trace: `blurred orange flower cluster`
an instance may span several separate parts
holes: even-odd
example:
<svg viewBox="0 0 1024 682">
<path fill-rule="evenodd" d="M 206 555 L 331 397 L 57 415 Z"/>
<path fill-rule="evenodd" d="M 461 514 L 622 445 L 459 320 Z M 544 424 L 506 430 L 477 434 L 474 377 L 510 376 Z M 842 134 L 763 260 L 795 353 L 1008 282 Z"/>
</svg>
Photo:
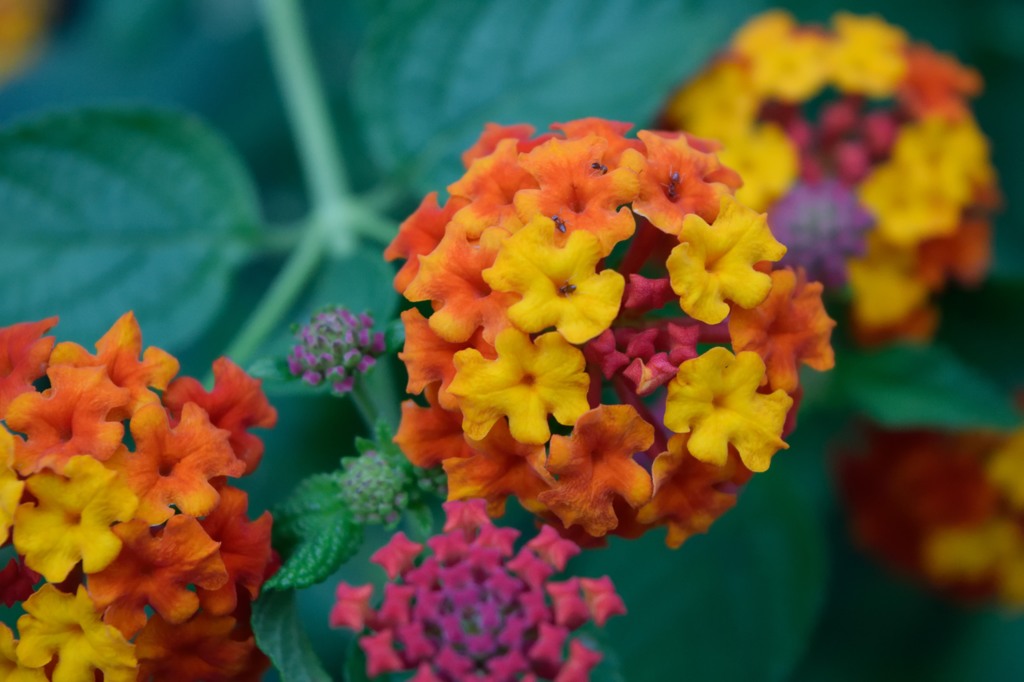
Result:
<svg viewBox="0 0 1024 682">
<path fill-rule="evenodd" d="M 441 206 L 433 193 L 401 227 L 385 256 L 405 260 L 394 284 L 412 302 L 429 304 L 426 317 L 417 307 L 403 312 L 408 391 L 425 397 L 425 405 L 407 400 L 396 441 L 414 464 L 425 467 L 444 463 L 451 499 L 485 498 L 491 514 L 502 514 L 508 496 L 584 543 L 611 533 L 634 537 L 655 526 L 667 525 L 672 547 L 706 528 L 734 503 L 736 490 L 755 472 L 765 471 L 782 438 L 800 392 L 797 369 L 801 362 L 821 370 L 832 367 L 831 322 L 821 305 L 821 286 L 790 269 L 772 269 L 787 249 L 774 238 L 765 217 L 735 199 L 742 178 L 716 157 L 716 144 L 684 134 L 644 131 L 627 138 L 631 125 L 592 118 L 552 126 L 553 132 L 534 137 L 532 127 L 491 125 L 463 158 L 467 172 L 448 188 L 449 199 Z"/>
<path fill-rule="evenodd" d="M 0 328 L 0 417 L 7 425 L 0 428 L 0 532 L 18 554 L 0 574 L 0 590 L 7 605 L 24 601 L 17 634 L 0 625 L 0 678 L 27 680 L 83 680 L 101 672 L 104 680 L 257 680 L 266 663 L 249 628 L 249 608 L 274 563 L 270 542 L 270 513 L 250 522 L 247 495 L 226 481 L 253 472 L 263 455 L 263 443 L 247 429 L 273 426 L 277 417 L 257 382 L 225 358 L 214 363 L 216 386 L 210 393 L 191 377 L 177 377 L 179 361 L 157 347 L 142 349 L 141 331 L 132 313 L 125 314 L 97 343 L 95 354 L 76 344 L 44 336 L 57 318 Z"/>
<path fill-rule="evenodd" d="M 854 328 L 863 342 L 931 337 L 938 315 L 930 300 L 952 278 L 969 285 L 978 282 L 987 270 L 990 253 L 990 215 L 1000 200 L 987 142 L 971 113 L 969 101 L 981 91 L 980 75 L 924 44 L 911 42 L 902 30 L 876 17 L 837 13 L 830 28 L 799 24 L 787 13 L 777 9 L 748 21 L 721 55 L 671 99 L 663 116 L 667 125 L 717 139 L 725 145 L 720 157 L 744 176 L 738 198 L 757 210 L 767 210 L 775 233 L 791 248 L 783 264 L 801 265 L 830 288 L 850 283 Z"/>
<path fill-rule="evenodd" d="M 866 454 L 842 459 L 840 471 L 843 490 L 849 504 L 854 532 L 862 543 L 901 570 L 915 576 L 936 589 L 966 600 L 996 600 L 1017 608 L 1024 606 L 1024 429 L 1008 435 L 981 432 L 945 433 L 930 431 L 870 431 Z"/>
</svg>

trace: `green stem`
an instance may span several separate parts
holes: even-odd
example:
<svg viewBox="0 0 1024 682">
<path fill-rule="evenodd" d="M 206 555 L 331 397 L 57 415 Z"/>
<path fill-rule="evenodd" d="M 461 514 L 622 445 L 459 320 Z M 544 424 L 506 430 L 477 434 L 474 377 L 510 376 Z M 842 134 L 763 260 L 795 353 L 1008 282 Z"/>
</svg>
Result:
<svg viewBox="0 0 1024 682">
<path fill-rule="evenodd" d="M 299 155 L 312 195 L 312 203 L 315 209 L 336 208 L 342 206 L 350 193 L 347 174 L 338 151 L 339 147 L 332 128 L 325 97 L 317 79 L 315 67 L 301 13 L 300 0 L 262 0 L 263 18 L 273 64 L 299 150 Z"/>
<path fill-rule="evenodd" d="M 380 415 L 377 410 L 372 397 L 368 391 L 365 380 L 357 380 L 350 394 L 356 407 L 369 431 L 372 432 Z"/>
<path fill-rule="evenodd" d="M 321 222 L 314 222 L 309 227 L 258 305 L 224 353 L 237 363 L 244 366 L 294 303 L 310 277 L 316 270 L 324 254 L 324 231 Z"/>
<path fill-rule="evenodd" d="M 326 102 L 319 84 L 300 9 L 299 0 L 263 0 L 261 6 L 271 59 L 282 93 L 310 193 L 311 214 L 303 235 L 265 295 L 225 353 L 240 364 L 246 363 L 292 307 L 305 286 L 318 269 L 329 244 L 336 253 L 352 253 L 357 239 L 355 226 L 346 218 L 352 206 L 347 174 L 341 159 L 340 149 L 332 129 Z"/>
</svg>

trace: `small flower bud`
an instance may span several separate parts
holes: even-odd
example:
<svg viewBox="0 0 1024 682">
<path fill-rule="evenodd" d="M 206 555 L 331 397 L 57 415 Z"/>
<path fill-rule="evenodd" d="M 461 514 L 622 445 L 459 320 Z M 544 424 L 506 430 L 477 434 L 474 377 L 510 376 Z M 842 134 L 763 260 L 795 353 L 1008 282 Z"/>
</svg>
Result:
<svg viewBox="0 0 1024 682">
<path fill-rule="evenodd" d="M 374 319 L 368 314 L 364 313 L 357 316 L 341 306 L 323 310 L 315 314 L 308 325 L 301 327 L 296 334 L 297 343 L 288 359 L 289 372 L 314 387 L 329 383 L 333 394 L 342 395 L 352 390 L 357 376 L 364 374 L 375 365 L 377 357 L 383 353 L 386 345 L 383 332 L 373 332 Z"/>
</svg>

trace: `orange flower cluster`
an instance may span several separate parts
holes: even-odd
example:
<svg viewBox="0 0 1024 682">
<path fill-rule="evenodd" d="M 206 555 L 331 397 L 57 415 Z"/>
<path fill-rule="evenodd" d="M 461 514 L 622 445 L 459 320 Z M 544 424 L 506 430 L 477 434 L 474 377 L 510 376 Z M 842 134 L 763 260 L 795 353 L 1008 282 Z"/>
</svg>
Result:
<svg viewBox="0 0 1024 682">
<path fill-rule="evenodd" d="M 132 313 L 127 313 L 96 344 L 95 354 L 74 343 L 58 343 L 46 334 L 57 318 L 0 328 L 0 418 L 7 426 L 0 426 L 0 534 L 19 554 L 0 575 L 5 603 L 23 602 L 25 613 L 17 622 L 18 635 L 0 625 L 0 679 L 72 681 L 90 679 L 98 672 L 104 680 L 257 680 L 266 664 L 249 627 L 250 606 L 275 562 L 270 545 L 271 517 L 267 512 L 254 522 L 247 517 L 247 494 L 226 481 L 253 472 L 262 457 L 263 445 L 248 429 L 273 426 L 277 417 L 257 382 L 224 357 L 214 364 L 215 388 L 209 393 L 194 378 L 178 377 L 179 361 L 159 348 L 143 348 L 140 329 Z"/>
<path fill-rule="evenodd" d="M 1011 435 L 973 432 L 955 434 L 926 431 L 887 431 L 874 429 L 869 432 L 868 451 L 861 456 L 845 457 L 840 463 L 840 480 L 849 508 L 854 534 L 866 547 L 903 572 L 952 597 L 968 601 L 995 600 L 1016 608 L 1024 607 L 1024 428 Z"/>
<path fill-rule="evenodd" d="M 767 470 L 800 391 L 797 369 L 802 362 L 822 371 L 832 366 L 831 322 L 821 305 L 821 287 L 797 272 L 771 268 L 787 250 L 772 235 L 765 217 L 735 200 L 741 178 L 716 157 L 716 144 L 684 134 L 644 131 L 627 138 L 631 125 L 592 118 L 554 125 L 551 132 L 534 138 L 531 126 L 490 126 L 463 158 L 467 173 L 448 188 L 449 199 L 442 206 L 432 193 L 403 225 L 385 257 L 405 260 L 394 282 L 408 300 L 429 304 L 428 317 L 415 308 L 403 312 L 408 392 L 423 395 L 424 404 L 406 401 L 396 441 L 416 466 L 444 465 L 451 499 L 485 498 L 492 515 L 502 514 L 508 496 L 584 543 L 611 533 L 634 537 L 655 526 L 667 526 L 670 546 L 704 530 L 734 503 L 736 491 L 752 473 Z"/>
<path fill-rule="evenodd" d="M 877 17 L 837 13 L 830 27 L 798 24 L 790 14 L 776 9 L 756 17 L 739 30 L 725 51 L 671 99 L 663 115 L 666 124 L 723 142 L 722 159 L 742 173 L 745 183 L 736 196 L 758 210 L 767 210 L 775 233 L 791 248 L 782 264 L 799 265 L 836 292 L 849 282 L 852 321 L 862 343 L 874 343 L 896 338 L 930 338 L 938 321 L 932 298 L 952 279 L 968 285 L 978 283 L 988 268 L 991 246 L 990 217 L 999 200 L 996 176 L 989 159 L 988 143 L 971 114 L 970 100 L 982 90 L 980 76 L 951 57 L 909 40 L 905 32 Z"/>
</svg>

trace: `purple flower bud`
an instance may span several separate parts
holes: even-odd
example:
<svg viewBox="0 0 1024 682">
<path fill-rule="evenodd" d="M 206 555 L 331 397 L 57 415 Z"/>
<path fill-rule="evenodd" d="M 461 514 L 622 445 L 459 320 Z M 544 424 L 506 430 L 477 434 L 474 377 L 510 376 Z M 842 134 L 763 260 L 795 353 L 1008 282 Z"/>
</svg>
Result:
<svg viewBox="0 0 1024 682">
<path fill-rule="evenodd" d="M 354 386 L 355 375 L 363 374 L 371 369 L 385 349 L 384 334 L 372 331 L 373 318 L 365 313 L 357 316 L 342 307 L 322 311 L 312 316 L 310 324 L 304 326 L 296 332 L 295 338 L 299 343 L 294 346 L 287 360 L 289 373 L 316 387 L 328 382 L 333 392 L 341 394 L 351 391 Z"/>
</svg>

